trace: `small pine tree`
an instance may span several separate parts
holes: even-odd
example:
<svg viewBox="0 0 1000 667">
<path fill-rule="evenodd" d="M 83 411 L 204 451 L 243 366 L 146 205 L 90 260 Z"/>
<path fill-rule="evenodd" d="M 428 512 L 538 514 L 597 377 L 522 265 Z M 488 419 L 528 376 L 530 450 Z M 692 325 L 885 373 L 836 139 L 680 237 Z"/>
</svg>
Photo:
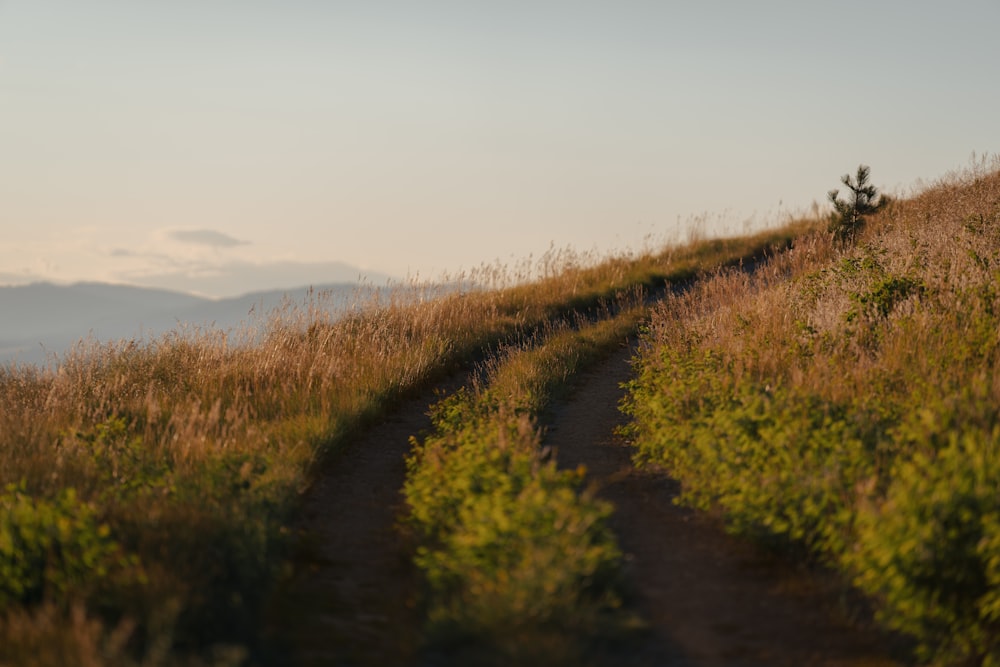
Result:
<svg viewBox="0 0 1000 667">
<path fill-rule="evenodd" d="M 841 180 L 850 190 L 852 194 L 850 200 L 844 201 L 838 198 L 839 190 L 831 190 L 828 195 L 835 208 L 831 218 L 829 229 L 839 241 L 853 240 L 864 223 L 864 216 L 877 212 L 884 205 L 884 199 L 878 193 L 876 188 L 868 182 L 870 168 L 865 165 L 859 165 L 855 184 L 849 174 L 843 176 Z"/>
</svg>

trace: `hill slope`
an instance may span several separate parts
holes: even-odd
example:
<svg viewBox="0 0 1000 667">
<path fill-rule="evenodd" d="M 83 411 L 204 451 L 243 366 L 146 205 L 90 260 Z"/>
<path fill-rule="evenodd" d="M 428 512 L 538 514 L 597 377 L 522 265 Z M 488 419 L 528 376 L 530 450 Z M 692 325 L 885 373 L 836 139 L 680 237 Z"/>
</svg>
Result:
<svg viewBox="0 0 1000 667">
<path fill-rule="evenodd" d="M 1000 172 L 970 171 L 873 215 L 855 244 L 837 245 L 825 232 L 808 236 L 751 275 L 729 270 L 665 301 L 654 314 L 625 407 L 635 420 L 632 431 L 640 464 L 669 471 L 683 483 L 683 499 L 693 507 L 721 511 L 733 530 L 801 550 L 837 570 L 875 600 L 883 622 L 918 639 L 921 656 L 942 662 L 1000 660 L 1000 334 Z"/>
<path fill-rule="evenodd" d="M 267 589 L 287 573 L 291 531 L 305 489 L 328 469 L 351 464 L 350 452 L 404 400 L 492 350 L 505 364 L 486 364 L 488 384 L 437 406 L 434 435 L 423 440 L 418 477 L 407 481 L 407 502 L 443 500 L 459 512 L 414 512 L 413 520 L 429 520 L 409 563 L 442 574 L 427 610 L 444 633 L 466 621 L 489 624 L 510 579 L 530 583 L 508 599 L 530 606 L 558 573 L 555 602 L 539 617 L 505 611 L 499 617 L 538 639 L 580 611 L 577 628 L 598 628 L 619 598 L 611 586 L 619 554 L 605 529 L 610 507 L 576 491 L 585 470 L 557 470 L 530 421 L 573 372 L 552 362 L 558 340 L 652 287 L 674 286 L 650 320 L 627 399 L 640 465 L 679 478 L 686 502 L 725 515 L 731 528 L 839 570 L 879 604 L 886 623 L 917 636 L 926 655 L 944 662 L 995 658 L 1000 523 L 997 498 L 1000 383 L 995 378 L 1000 346 L 1000 173 L 956 178 L 880 213 L 854 246 L 836 246 L 825 231 L 807 235 L 800 224 L 753 239 L 709 241 L 653 255 L 583 265 L 572 258 L 537 282 L 427 299 L 394 299 L 339 319 L 312 312 L 270 325 L 254 345 L 236 346 L 214 333 L 75 355 L 58 369 L 0 368 L 0 662 L 17 664 L 237 662 L 260 641 L 259 623 Z M 533 559 L 532 540 L 573 547 L 573 531 L 551 529 L 572 524 L 591 541 L 575 552 L 602 576 L 573 576 L 567 559 Z M 353 620 L 348 629 L 381 624 L 348 603 L 322 613 Z M 532 530 L 508 529 L 509 501 L 523 499 L 535 510 L 515 512 Z M 509 401 L 490 400 L 500 378 L 519 388 Z M 567 511 L 558 524 L 547 517 L 553 490 Z M 507 471 L 479 466 L 493 455 L 512 464 Z M 569 520 L 574 506 L 593 508 L 588 521 Z M 591 593 L 599 614 L 575 603 Z M 527 381 L 537 370 L 545 376 L 544 391 Z M 367 493 L 357 502 L 393 503 Z M 508 576 L 513 553 L 522 578 Z M 486 486 L 496 492 L 487 498 L 471 497 Z M 489 421 L 465 419 L 485 408 Z M 490 627 L 495 642 L 509 637 Z"/>
</svg>

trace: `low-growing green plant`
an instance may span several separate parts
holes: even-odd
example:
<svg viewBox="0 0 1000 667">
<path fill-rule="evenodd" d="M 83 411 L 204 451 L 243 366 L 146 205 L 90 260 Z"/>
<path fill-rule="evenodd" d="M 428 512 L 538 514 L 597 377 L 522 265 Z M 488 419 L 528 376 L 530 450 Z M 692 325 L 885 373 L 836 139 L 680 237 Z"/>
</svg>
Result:
<svg viewBox="0 0 1000 667">
<path fill-rule="evenodd" d="M 557 470 L 554 462 L 539 461 L 538 433 L 525 416 L 508 421 L 498 414 L 485 422 L 471 424 L 441 441 L 427 441 L 418 457 L 413 459 L 406 489 L 413 524 L 419 528 L 425 542 L 416 553 L 416 565 L 424 572 L 433 594 L 427 617 L 433 634 L 481 637 L 494 640 L 520 628 L 578 623 L 590 596 L 600 605 L 614 602 L 608 587 L 616 575 L 620 555 L 606 524 L 611 507 L 581 495 L 582 479 L 578 473 Z"/>
<path fill-rule="evenodd" d="M 884 500 L 864 505 L 859 513 L 859 534 L 855 549 L 846 558 L 860 588 L 881 601 L 880 615 L 889 626 L 919 638 L 920 658 L 946 664 L 971 659 L 982 665 L 1000 665 L 1000 427 L 991 431 L 963 430 L 934 434 L 948 443 L 938 450 L 923 448 L 897 466 Z"/>
<path fill-rule="evenodd" d="M 584 470 L 562 471 L 543 454 L 534 420 L 566 378 L 636 327 L 643 310 L 634 307 L 615 318 L 579 329 L 551 332 L 525 347 L 508 349 L 486 364 L 486 387 L 461 391 L 442 399 L 432 409 L 434 432 L 414 445 L 404 490 L 409 508 L 408 521 L 421 541 L 415 560 L 428 584 L 428 621 L 431 635 L 448 640 L 470 637 L 504 651 L 525 643 L 524 637 L 544 628 L 551 635 L 567 634 L 581 636 L 600 630 L 600 621 L 620 605 L 617 591 L 621 554 L 607 523 L 612 507 L 584 490 Z"/>
<path fill-rule="evenodd" d="M 99 520 L 93 507 L 79 499 L 74 489 L 66 489 L 51 501 L 40 500 L 31 496 L 23 484 L 10 484 L 0 496 L 0 612 L 12 605 L 36 605 L 46 601 L 80 600 L 106 582 L 109 577 L 128 573 L 141 578 L 136 556 L 127 554 L 113 538 L 109 526 Z"/>
<path fill-rule="evenodd" d="M 635 420 L 623 430 L 637 445 L 636 459 L 644 465 L 662 466 L 683 482 L 681 501 L 704 510 L 720 508 L 735 531 L 774 537 L 802 544 L 815 553 L 838 555 L 844 550 L 852 526 L 850 510 L 858 487 L 875 472 L 862 437 L 845 408 L 766 382 L 742 381 L 734 383 L 717 355 L 710 352 L 689 359 L 664 347 L 654 369 L 645 366 L 631 383 L 621 408 Z"/>
<path fill-rule="evenodd" d="M 157 456 L 156 452 L 144 446 L 142 437 L 132 433 L 123 417 L 110 417 L 106 421 L 98 423 L 89 432 L 79 431 L 62 439 L 59 446 L 63 449 L 73 449 L 92 465 L 95 473 L 94 478 L 105 498 L 120 501 L 133 500 L 142 493 L 170 492 L 170 462 Z"/>
</svg>

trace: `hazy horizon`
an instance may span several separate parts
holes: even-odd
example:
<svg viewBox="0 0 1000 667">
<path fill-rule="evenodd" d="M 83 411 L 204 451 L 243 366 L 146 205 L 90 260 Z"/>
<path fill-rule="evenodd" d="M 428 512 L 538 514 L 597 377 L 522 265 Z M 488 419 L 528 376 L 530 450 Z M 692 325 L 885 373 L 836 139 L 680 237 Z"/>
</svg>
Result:
<svg viewBox="0 0 1000 667">
<path fill-rule="evenodd" d="M 84 283 L 94 283 L 166 290 L 211 299 L 225 299 L 263 291 L 295 289 L 332 284 L 362 284 L 379 287 L 400 282 L 400 277 L 376 272 L 366 272 L 342 262 L 323 262 L 311 263 L 277 262 L 263 265 L 244 263 L 232 263 L 192 274 L 180 273 L 144 276 L 140 281 L 113 279 L 91 279 L 87 278 L 63 280 L 40 277 L 29 280 L 19 280 L 17 276 L 0 273 L 0 288 L 24 286 L 41 283 L 68 286 Z"/>
<path fill-rule="evenodd" d="M 1000 5 L 989 0 L 961 0 L 955 3 L 845 0 L 830 8 L 782 0 L 754 3 L 592 2 L 312 2 L 307 0 L 132 3 L 121 0 L 0 0 L 0 283 L 99 281 L 176 289 L 218 296 L 282 286 L 258 281 L 337 282 L 335 267 L 347 265 L 360 275 L 433 278 L 481 265 L 540 256 L 550 246 L 608 253 L 682 238 L 692 223 L 708 235 L 750 231 L 808 209 L 860 163 L 870 164 L 875 185 L 896 193 L 965 165 L 971 155 L 997 151 L 995 64 L 1000 61 Z"/>
</svg>

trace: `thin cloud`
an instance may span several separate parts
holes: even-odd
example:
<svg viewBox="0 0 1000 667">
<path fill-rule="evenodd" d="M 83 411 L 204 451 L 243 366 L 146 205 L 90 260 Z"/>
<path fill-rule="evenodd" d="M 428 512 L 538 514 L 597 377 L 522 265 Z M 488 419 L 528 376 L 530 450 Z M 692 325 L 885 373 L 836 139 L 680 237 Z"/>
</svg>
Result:
<svg viewBox="0 0 1000 667">
<path fill-rule="evenodd" d="M 218 248 L 226 248 L 249 244 L 249 242 L 241 240 L 224 233 L 213 230 L 202 229 L 200 230 L 176 230 L 168 233 L 168 237 L 173 240 L 181 243 Z"/>
<path fill-rule="evenodd" d="M 155 272 L 146 270 L 121 273 L 120 277 L 126 282 L 152 287 L 157 287 L 215 297 L 229 297 L 257 291 L 298 288 L 313 285 L 365 282 L 372 285 L 384 284 L 390 280 L 390 276 L 376 272 L 366 271 L 342 262 L 304 262 L 284 261 L 259 263 L 236 261 L 220 263 L 219 262 L 192 262 L 182 267 Z"/>
<path fill-rule="evenodd" d="M 179 267 L 187 265 L 191 262 L 165 253 L 157 252 L 152 252 L 146 249 L 139 249 L 135 250 L 127 248 L 119 247 L 114 248 L 107 252 L 107 256 L 117 259 L 126 260 L 136 260 L 144 263 L 149 266 L 156 266 L 165 265 L 173 267 Z"/>
<path fill-rule="evenodd" d="M 27 271 L 19 273 L 15 272 L 0 272 L 0 286 L 7 286 L 28 284 L 33 282 L 44 281 L 44 276 Z"/>
</svg>

